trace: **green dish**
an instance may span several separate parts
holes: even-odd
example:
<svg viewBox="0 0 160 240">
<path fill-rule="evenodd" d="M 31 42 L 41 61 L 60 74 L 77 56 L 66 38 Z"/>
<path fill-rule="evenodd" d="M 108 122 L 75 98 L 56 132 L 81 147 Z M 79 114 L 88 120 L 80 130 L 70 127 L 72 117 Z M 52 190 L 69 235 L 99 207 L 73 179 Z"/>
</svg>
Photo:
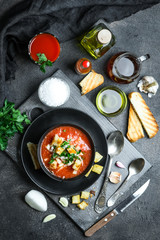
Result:
<svg viewBox="0 0 160 240">
<path fill-rule="evenodd" d="M 118 115 L 126 108 L 127 104 L 127 99 L 126 95 L 123 91 L 116 87 L 112 86 L 107 86 L 109 87 L 105 87 L 98 92 L 96 99 L 96 106 L 100 113 L 108 117 L 113 117 Z"/>
</svg>

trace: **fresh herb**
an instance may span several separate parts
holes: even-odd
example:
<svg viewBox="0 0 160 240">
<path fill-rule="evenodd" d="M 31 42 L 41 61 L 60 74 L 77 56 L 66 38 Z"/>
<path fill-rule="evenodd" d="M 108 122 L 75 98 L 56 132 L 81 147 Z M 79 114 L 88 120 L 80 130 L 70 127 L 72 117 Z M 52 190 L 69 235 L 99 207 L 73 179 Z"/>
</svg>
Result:
<svg viewBox="0 0 160 240">
<path fill-rule="evenodd" d="M 60 156 L 56 153 L 54 151 L 49 162 L 47 163 L 52 164 L 54 162 L 57 157 L 58 157 Z"/>
<path fill-rule="evenodd" d="M 2 108 L 0 108 L 0 150 L 4 151 L 6 148 L 8 144 L 8 140 L 16 133 L 18 132 L 23 133 L 24 127 L 23 123 L 27 124 L 30 124 L 30 121 L 27 116 L 26 113 L 21 114 L 21 112 L 17 109 L 14 108 L 15 104 L 11 102 L 7 102 L 9 101 L 6 99 Z"/>
<path fill-rule="evenodd" d="M 68 141 L 64 141 L 61 145 L 62 148 L 67 148 L 71 147 L 69 143 L 69 139 Z"/>
<path fill-rule="evenodd" d="M 81 152 L 81 150 L 77 151 L 77 154 L 80 154 Z"/>
<path fill-rule="evenodd" d="M 66 132 L 66 130 L 63 130 L 63 132 Z"/>
<path fill-rule="evenodd" d="M 52 66 L 52 62 L 49 60 L 47 58 L 44 53 L 39 53 L 37 54 L 38 58 L 38 61 L 35 61 L 36 63 L 40 65 L 40 70 L 45 73 L 46 72 L 45 68 L 47 67 L 45 66 Z"/>
<path fill-rule="evenodd" d="M 49 162 L 49 164 L 51 164 L 56 160 L 52 158 L 51 159 Z"/>
</svg>

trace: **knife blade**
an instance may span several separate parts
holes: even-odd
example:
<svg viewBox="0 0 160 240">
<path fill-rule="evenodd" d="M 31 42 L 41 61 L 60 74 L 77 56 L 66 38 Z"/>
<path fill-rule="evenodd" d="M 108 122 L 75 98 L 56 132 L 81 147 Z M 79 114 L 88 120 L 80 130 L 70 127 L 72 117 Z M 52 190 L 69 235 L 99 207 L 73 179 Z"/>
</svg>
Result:
<svg viewBox="0 0 160 240">
<path fill-rule="evenodd" d="M 149 179 L 136 191 L 127 198 L 122 202 L 114 209 L 96 223 L 89 228 L 89 229 L 85 231 L 85 236 L 91 236 L 98 230 L 105 225 L 110 221 L 116 216 L 121 213 L 128 207 L 144 193 L 148 186 L 150 182 L 150 179 Z"/>
</svg>

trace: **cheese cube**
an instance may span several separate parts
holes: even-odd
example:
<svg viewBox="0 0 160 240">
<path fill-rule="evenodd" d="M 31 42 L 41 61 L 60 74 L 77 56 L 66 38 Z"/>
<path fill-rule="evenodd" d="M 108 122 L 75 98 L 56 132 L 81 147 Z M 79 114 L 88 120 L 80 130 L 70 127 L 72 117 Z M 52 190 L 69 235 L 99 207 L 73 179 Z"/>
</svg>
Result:
<svg viewBox="0 0 160 240">
<path fill-rule="evenodd" d="M 79 204 L 80 202 L 80 195 L 76 195 L 72 196 L 72 204 Z"/>
<path fill-rule="evenodd" d="M 81 210 L 85 210 L 85 209 L 88 205 L 88 203 L 84 201 L 80 202 L 82 203 L 77 204 L 77 208 L 78 206 Z"/>
<path fill-rule="evenodd" d="M 103 168 L 103 166 L 96 164 L 94 164 L 92 170 L 94 172 L 98 174 L 100 174 L 102 172 Z"/>
</svg>

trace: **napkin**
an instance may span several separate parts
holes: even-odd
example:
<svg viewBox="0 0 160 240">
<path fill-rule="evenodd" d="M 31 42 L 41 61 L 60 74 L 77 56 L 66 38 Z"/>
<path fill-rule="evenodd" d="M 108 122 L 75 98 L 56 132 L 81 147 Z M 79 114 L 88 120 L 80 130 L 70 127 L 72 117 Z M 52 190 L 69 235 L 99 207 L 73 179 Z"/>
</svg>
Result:
<svg viewBox="0 0 160 240">
<path fill-rule="evenodd" d="M 124 0 L 115 1 L 109 0 L 94 0 L 90 1 L 84 0 L 76 0 L 72 1 L 68 0 L 64 1 L 52 0 L 26 0 L 28 1 L 12 0 L 9 4 L 4 0 L 1 3 L 1 13 L 4 9 L 0 19 L 1 24 L 0 29 L 0 104 L 2 105 L 5 97 L 12 98 L 5 85 L 5 81 L 9 80 L 10 81 L 15 79 L 15 74 L 17 67 L 16 61 L 19 56 L 26 62 L 26 67 L 29 60 L 27 50 L 29 40 L 37 33 L 46 31 L 52 33 L 58 38 L 61 43 L 76 36 L 85 30 L 100 18 L 103 18 L 109 22 L 121 19 L 137 11 L 152 6 L 152 0 L 141 0 L 140 5 L 138 0 L 132 0 L 128 1 Z M 158 0 L 153 2 L 155 3 L 159 1 Z"/>
</svg>

